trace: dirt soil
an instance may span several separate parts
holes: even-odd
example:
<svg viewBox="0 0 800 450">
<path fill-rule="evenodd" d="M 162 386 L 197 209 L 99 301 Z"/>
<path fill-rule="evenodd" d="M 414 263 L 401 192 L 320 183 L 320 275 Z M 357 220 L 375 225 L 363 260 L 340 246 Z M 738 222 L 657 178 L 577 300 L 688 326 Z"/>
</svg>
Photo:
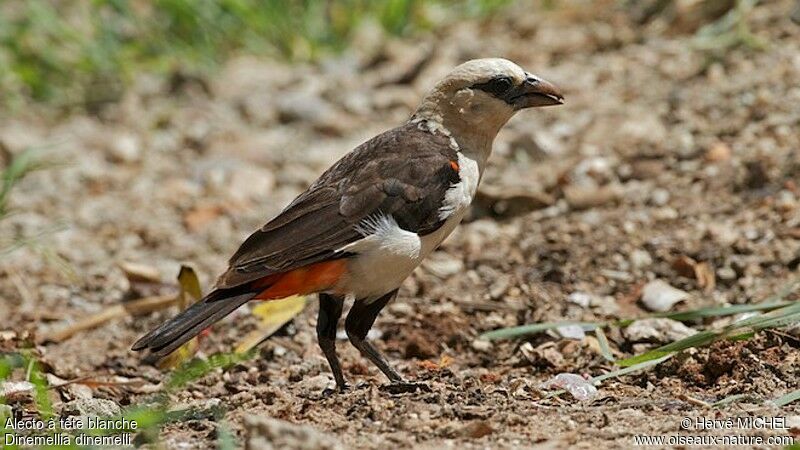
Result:
<svg viewBox="0 0 800 450">
<path fill-rule="evenodd" d="M 333 381 L 315 338 L 316 302 L 259 348 L 258 357 L 200 379 L 174 395 L 173 403 L 200 409 L 220 404 L 237 439 L 246 441 L 245 416 L 263 415 L 310 426 L 347 448 L 629 448 L 635 434 L 679 434 L 682 417 L 783 416 L 798 423 L 800 408 L 794 404 L 779 408 L 763 402 L 800 387 L 800 335 L 790 329 L 686 352 L 650 370 L 605 382 L 591 401 L 579 402 L 566 395 L 544 398 L 539 384 L 562 372 L 598 375 L 615 368 L 603 359 L 594 336 L 576 340 L 543 333 L 525 340 L 486 342 L 475 340 L 484 331 L 541 321 L 619 319 L 645 316 L 641 289 L 656 278 L 689 295 L 671 309 L 760 302 L 796 280 L 800 263 L 800 26 L 789 19 L 794 1 L 764 1 L 745 20 L 765 48 L 738 47 L 722 54 L 697 49 L 691 10 L 648 18 L 605 1 L 571 4 L 549 11 L 517 6 L 488 21 L 464 21 L 412 40 L 386 40 L 366 26 L 348 53 L 313 65 L 291 65 L 263 59 L 236 58 L 210 79 L 177 74 L 169 80 L 142 76 L 120 104 L 106 106 L 99 115 L 29 116 L 0 123 L 0 141 L 12 155 L 32 145 L 60 166 L 32 174 L 11 197 L 17 213 L 0 223 L 0 236 L 42 236 L 3 258 L 0 276 L 2 328 L 43 336 L 117 303 L 152 294 L 126 277 L 119 264 L 130 261 L 152 267 L 163 280 L 171 283 L 183 262 L 195 267 L 204 286 L 209 286 L 243 238 L 275 214 L 339 157 L 371 136 L 403 122 L 435 80 L 464 59 L 501 55 L 560 85 L 566 93 L 565 106 L 519 113 L 500 134 L 472 215 L 403 286 L 398 299 L 378 317 L 373 339 L 403 375 L 427 383 L 431 391 L 393 394 L 381 389 L 388 381 L 342 338 L 338 350 L 354 390 L 341 395 L 322 396 Z M 113 320 L 60 342 L 42 342 L 37 347 L 49 372 L 65 380 L 88 377 L 158 384 L 166 375 L 128 350 L 137 337 L 176 312 L 175 307 L 138 317 Z M 200 416 L 168 425 L 160 435 L 166 448 L 205 448 L 217 440 L 220 421 Z M 256 323 L 247 306 L 216 326 L 202 344 L 200 356 L 229 351 Z M 149 397 L 140 385 L 95 388 L 91 395 L 127 407 Z M 623 330 L 608 334 L 618 358 L 653 348 L 661 334 L 637 341 Z M 746 394 L 737 402 L 712 410 L 706 405 L 735 394 Z M 721 319 L 686 324 L 696 329 L 730 322 Z M 787 434 L 779 430 L 745 430 L 745 434 Z M 69 392 L 58 391 L 56 406 L 71 399 Z"/>
</svg>

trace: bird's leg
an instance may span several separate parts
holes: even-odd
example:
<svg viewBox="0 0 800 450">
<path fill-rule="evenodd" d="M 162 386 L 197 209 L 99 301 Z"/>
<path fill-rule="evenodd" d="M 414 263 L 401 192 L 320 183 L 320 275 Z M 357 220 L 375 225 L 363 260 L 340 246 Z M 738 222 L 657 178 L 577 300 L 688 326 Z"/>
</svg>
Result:
<svg viewBox="0 0 800 450">
<path fill-rule="evenodd" d="M 401 375 L 390 366 L 386 360 L 374 346 L 366 340 L 367 333 L 371 329 L 378 314 L 393 297 L 397 294 L 397 290 L 395 290 L 372 302 L 356 301 L 348 314 L 345 324 L 345 328 L 350 341 L 360 352 L 374 363 L 392 382 L 390 391 L 404 392 L 415 391 L 421 385 L 405 382 Z"/>
<path fill-rule="evenodd" d="M 316 330 L 317 328 L 318 343 L 329 364 L 335 380 L 338 390 L 342 392 L 349 388 L 345 382 L 339 360 L 336 352 L 335 345 L 337 325 L 342 313 L 344 301 L 344 297 L 335 296 L 322 293 L 319 296 L 319 310 Z"/>
</svg>

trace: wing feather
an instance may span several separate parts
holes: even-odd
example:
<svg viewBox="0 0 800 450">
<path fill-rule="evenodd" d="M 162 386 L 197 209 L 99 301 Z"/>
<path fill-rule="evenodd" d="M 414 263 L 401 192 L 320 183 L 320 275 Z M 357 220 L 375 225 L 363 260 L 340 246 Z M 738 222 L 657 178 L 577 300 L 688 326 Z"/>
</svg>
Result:
<svg viewBox="0 0 800 450">
<path fill-rule="evenodd" d="M 366 142 L 344 157 L 321 176 L 309 189 L 299 196 L 276 217 L 247 238 L 230 260 L 230 268 L 217 280 L 217 288 L 229 289 L 274 274 L 322 261 L 350 256 L 339 249 L 364 237 L 362 222 L 379 215 L 392 215 L 401 228 L 424 235 L 437 229 L 443 221 L 439 213 L 446 191 L 460 179 L 450 163 L 458 158 L 447 137 L 421 130 L 411 123 L 401 127 L 384 133 Z"/>
</svg>

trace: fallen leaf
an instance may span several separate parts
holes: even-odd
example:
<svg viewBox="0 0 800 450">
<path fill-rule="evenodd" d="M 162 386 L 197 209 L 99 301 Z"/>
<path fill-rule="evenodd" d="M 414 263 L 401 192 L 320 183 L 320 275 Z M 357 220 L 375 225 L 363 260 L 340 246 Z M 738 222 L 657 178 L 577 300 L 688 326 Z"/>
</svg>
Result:
<svg viewBox="0 0 800 450">
<path fill-rule="evenodd" d="M 694 269 L 696 278 L 700 287 L 703 288 L 706 293 L 708 293 L 714 290 L 716 286 L 716 278 L 715 271 L 708 262 L 701 262 L 696 265 Z"/>
<path fill-rule="evenodd" d="M 694 277 L 695 271 L 695 267 L 697 263 L 694 259 L 685 255 L 680 255 L 673 260 L 672 265 L 673 269 L 680 275 L 689 278 Z"/>
<path fill-rule="evenodd" d="M 129 282 L 133 283 L 140 282 L 159 283 L 161 280 L 161 274 L 157 268 L 144 264 L 126 261 L 118 262 L 118 265 L 125 275 Z"/>
<path fill-rule="evenodd" d="M 438 363 L 430 360 L 424 360 L 418 362 L 419 367 L 429 371 L 439 371 L 450 366 L 453 362 L 452 358 L 446 355 L 442 355 Z"/>
<path fill-rule="evenodd" d="M 716 283 L 715 274 L 714 270 L 708 262 L 698 262 L 691 258 L 682 254 L 673 261 L 672 266 L 679 275 L 696 279 L 699 287 L 704 289 L 707 293 L 714 290 Z"/>
<path fill-rule="evenodd" d="M 247 334 L 238 344 L 235 350 L 236 353 L 245 353 L 258 345 L 269 337 L 303 310 L 306 304 L 306 296 L 292 296 L 284 299 L 265 301 L 258 304 L 252 309 L 252 314 L 260 319 L 259 327 L 255 330 Z"/>
<path fill-rule="evenodd" d="M 111 306 L 76 323 L 52 332 L 41 334 L 41 340 L 45 342 L 61 342 L 80 332 L 100 326 L 114 319 L 127 316 L 136 316 L 167 308 L 178 302 L 178 296 L 171 294 L 167 295 L 146 297 Z"/>
<path fill-rule="evenodd" d="M 182 264 L 178 276 L 178 282 L 181 289 L 180 293 L 181 301 L 180 299 L 181 308 L 184 309 L 189 306 L 190 303 L 193 303 L 202 298 L 202 292 L 198 278 L 193 268 Z"/>
<path fill-rule="evenodd" d="M 180 288 L 180 292 L 178 296 L 178 303 L 181 309 L 184 310 L 194 303 L 202 298 L 202 293 L 197 275 L 193 268 L 186 265 L 182 265 L 177 278 Z M 199 336 L 196 336 L 160 360 L 156 365 L 159 369 L 173 368 L 190 359 L 196 354 L 199 349 Z"/>
</svg>

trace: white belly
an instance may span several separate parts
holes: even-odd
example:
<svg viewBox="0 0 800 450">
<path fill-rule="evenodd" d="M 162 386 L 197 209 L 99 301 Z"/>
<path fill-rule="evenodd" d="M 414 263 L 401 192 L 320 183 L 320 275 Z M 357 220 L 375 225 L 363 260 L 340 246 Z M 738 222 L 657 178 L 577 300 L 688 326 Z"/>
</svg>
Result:
<svg viewBox="0 0 800 450">
<path fill-rule="evenodd" d="M 445 220 L 442 226 L 434 232 L 420 237 L 415 233 L 401 229 L 395 220 L 390 216 L 372 218 L 364 222 L 365 238 L 344 247 L 340 250 L 358 254 L 349 259 L 347 272 L 336 286 L 334 291 L 352 295 L 357 299 L 372 301 L 397 288 L 444 239 L 449 236 L 462 219 L 476 191 L 480 174 L 476 162 L 460 154 L 459 161 L 459 174 L 462 180 L 447 191 L 444 204 L 440 210 L 440 218 Z"/>
</svg>

